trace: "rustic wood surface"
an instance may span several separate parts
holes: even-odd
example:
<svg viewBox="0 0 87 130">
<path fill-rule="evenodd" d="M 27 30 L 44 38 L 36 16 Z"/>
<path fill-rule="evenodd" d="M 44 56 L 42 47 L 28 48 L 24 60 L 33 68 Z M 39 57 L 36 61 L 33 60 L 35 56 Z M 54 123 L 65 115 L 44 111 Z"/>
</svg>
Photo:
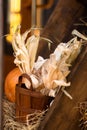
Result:
<svg viewBox="0 0 87 130">
<path fill-rule="evenodd" d="M 73 65 L 71 75 L 70 73 L 69 79 L 71 82 L 72 83 L 70 87 L 68 89 L 67 87 L 67 92 L 69 92 L 73 98 L 73 100 L 71 100 L 62 93 L 62 91 L 60 91 L 58 95 L 56 97 L 54 102 L 48 112 L 44 120 L 45 121 L 42 121 L 38 129 L 39 130 L 80 130 L 79 123 L 79 112 L 77 107 L 79 103 L 86 100 L 87 99 L 86 95 L 87 95 L 86 89 L 87 85 L 86 79 L 87 75 L 87 47 L 85 47 L 83 52 L 82 52 L 77 60 L 77 62 Z M 47 24 L 43 30 L 42 35 L 43 36 L 48 38 L 54 42 L 54 44 L 52 44 L 51 51 L 47 51 L 49 50 L 47 45 L 46 42 L 41 41 L 41 43 L 39 47 L 38 55 L 42 55 L 44 57 L 48 57 L 49 53 L 51 53 L 61 41 L 64 41 L 68 40 L 68 36 L 70 39 L 71 31 L 75 28 L 74 24 L 77 19 L 82 16 L 83 13 L 85 8 L 84 6 L 75 0 L 59 0 L 57 5 L 52 14 Z"/>
<path fill-rule="evenodd" d="M 68 78 L 69 81 L 71 81 L 71 85 L 70 87 L 66 89 L 73 98 L 73 100 L 70 100 L 67 96 L 62 93 L 62 91 L 59 92 L 54 101 L 54 102 L 48 112 L 44 120 L 45 121 L 42 121 L 38 129 L 39 130 L 80 130 L 81 128 L 79 127 L 80 123 L 79 121 L 80 119 L 79 109 L 78 107 L 79 103 L 83 102 L 87 100 L 87 90 L 86 92 L 87 86 L 87 45 L 85 45 L 82 50 L 82 51 L 78 57 L 76 61 L 73 65 L 71 73 Z"/>
<path fill-rule="evenodd" d="M 64 42 L 69 40 L 71 35 L 71 31 L 74 30 L 72 29 L 77 27 L 73 25 L 75 24 L 73 23 L 77 22 L 77 21 L 82 15 L 84 11 L 84 7 L 85 8 L 80 2 L 77 2 L 77 0 L 66 0 L 66 3 L 65 0 L 58 0 L 58 2 L 56 6 L 47 23 L 45 27 L 44 27 L 41 35 L 50 39 L 51 41 L 52 39 L 53 44 L 51 46 L 51 51 L 49 51 L 47 43 L 43 41 L 41 41 L 39 47 L 37 55 L 42 55 L 44 57 L 48 57 L 51 52 L 53 52 L 53 51 L 56 47 L 61 41 L 65 41 Z"/>
<path fill-rule="evenodd" d="M 87 100 L 87 93 L 86 89 L 87 85 L 86 79 L 87 75 L 87 46 L 85 46 L 75 62 L 72 67 L 71 73 L 68 78 L 69 81 L 71 81 L 71 85 L 67 90 L 71 95 L 73 98 L 73 100 L 71 100 L 60 91 L 56 97 L 44 120 L 41 123 L 38 129 L 39 130 L 80 130 L 81 128 L 79 127 L 80 123 L 79 121 L 80 117 L 78 106 L 79 103 Z M 69 1 L 70 0 L 66 0 L 66 2 L 63 1 L 65 0 L 59 0 L 59 1 L 56 7 L 48 21 L 48 22 L 43 30 L 42 35 L 43 36 L 48 38 L 54 42 L 52 45 L 51 51 L 48 51 L 47 45 L 46 43 L 42 41 L 42 44 L 40 44 L 38 54 L 43 56 L 46 57 L 54 50 L 59 43 L 59 42 L 68 40 L 68 36 L 70 39 L 71 32 L 75 27 L 74 25 L 75 21 L 81 17 L 82 17 L 85 7 L 75 0 Z"/>
</svg>

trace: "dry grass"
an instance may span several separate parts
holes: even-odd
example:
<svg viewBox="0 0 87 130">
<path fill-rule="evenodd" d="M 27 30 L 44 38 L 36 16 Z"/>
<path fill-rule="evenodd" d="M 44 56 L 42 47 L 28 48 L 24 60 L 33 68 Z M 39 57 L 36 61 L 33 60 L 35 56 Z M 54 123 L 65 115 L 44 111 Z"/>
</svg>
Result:
<svg viewBox="0 0 87 130">
<path fill-rule="evenodd" d="M 40 112 L 39 113 L 35 113 L 27 115 L 27 119 L 26 124 L 20 123 L 16 121 L 15 120 L 15 104 L 10 102 L 6 99 L 3 99 L 3 126 L 4 130 L 37 130 L 38 127 L 41 121 L 41 119 L 42 121 L 44 117 L 47 111 L 48 110 Z M 31 118 L 28 117 L 33 117 Z"/>
<path fill-rule="evenodd" d="M 81 114 L 80 122 L 80 126 L 82 130 L 87 130 L 87 101 L 83 102 L 79 104 L 80 116 Z"/>
</svg>

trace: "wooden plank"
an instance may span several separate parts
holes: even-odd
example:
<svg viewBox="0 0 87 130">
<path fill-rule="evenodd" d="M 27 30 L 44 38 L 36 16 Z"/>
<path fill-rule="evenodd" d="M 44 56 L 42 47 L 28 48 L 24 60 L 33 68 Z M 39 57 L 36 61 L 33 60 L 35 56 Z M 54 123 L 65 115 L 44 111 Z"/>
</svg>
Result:
<svg viewBox="0 0 87 130">
<path fill-rule="evenodd" d="M 74 23 L 81 17 L 83 13 L 85 8 L 81 3 L 77 2 L 77 0 L 58 0 L 58 2 L 55 8 L 48 21 L 41 34 L 41 36 L 43 36 L 49 38 L 53 43 L 51 47 L 51 51 L 49 51 L 48 47 L 46 43 L 47 42 L 41 41 L 40 43 L 37 55 L 41 55 L 46 58 L 46 56 L 47 58 L 52 51 L 53 53 L 53 51 L 56 47 L 61 41 L 68 41 L 69 38 L 70 40 L 71 32 L 72 31 L 74 27 L 75 29 Z"/>
<path fill-rule="evenodd" d="M 2 36 L 3 30 L 2 32 L 3 28 L 3 19 L 2 6 L 3 8 L 2 4 L 2 0 L 0 0 L 0 37 L 1 35 L 0 40 L 0 130 L 2 130 L 2 93 L 3 79 L 3 68 L 2 70 L 3 62 L 3 45 Z"/>
<path fill-rule="evenodd" d="M 67 96 L 62 93 L 62 91 L 59 92 L 54 101 L 54 102 L 48 112 L 44 120 L 45 121 L 42 121 L 38 129 L 39 130 L 80 130 L 79 125 L 79 121 L 80 117 L 79 113 L 78 106 L 79 103 L 87 100 L 87 68 L 87 46 L 84 46 L 82 51 L 74 64 L 72 68 L 72 70 L 70 76 L 68 78 L 69 81 L 71 81 L 71 86 L 65 90 L 71 94 L 71 95 L 73 98 L 73 100 L 70 100 Z"/>
<path fill-rule="evenodd" d="M 79 113 L 77 107 L 79 102 L 86 100 L 86 94 L 87 96 L 86 88 L 87 84 L 86 81 L 87 73 L 84 72 L 87 71 L 86 65 L 87 67 L 87 62 L 85 62 L 85 60 L 87 56 L 87 48 L 86 46 L 83 50 L 83 51 L 78 58 L 76 63 L 74 64 L 73 65 L 71 73 L 69 76 L 69 81 L 71 81 L 71 87 L 66 90 L 72 95 L 73 99 L 74 100 L 71 100 L 62 93 L 62 91 L 59 92 L 54 101 L 45 118 L 44 121 L 42 121 L 38 129 L 39 130 L 66 130 L 70 129 L 71 130 L 75 130 L 73 129 L 79 130 Z M 63 1 L 65 0 L 59 0 L 57 5 L 50 18 L 48 21 L 48 22 L 44 29 L 43 28 L 42 36 L 46 37 L 52 40 L 54 43 L 52 46 L 51 51 L 48 51 L 47 45 L 45 42 L 41 41 L 41 43 L 39 47 L 38 55 L 42 55 L 43 57 L 47 57 L 56 47 L 59 43 L 60 42 L 65 40 L 71 35 L 71 31 L 72 31 L 74 27 L 73 25 L 77 19 L 78 19 L 82 16 L 85 9 L 85 7 L 84 7 L 75 0 L 69 1 L 70 0 L 66 0 L 66 2 Z M 83 85 L 84 83 L 84 87 Z M 84 92 L 84 96 L 83 94 Z"/>
</svg>

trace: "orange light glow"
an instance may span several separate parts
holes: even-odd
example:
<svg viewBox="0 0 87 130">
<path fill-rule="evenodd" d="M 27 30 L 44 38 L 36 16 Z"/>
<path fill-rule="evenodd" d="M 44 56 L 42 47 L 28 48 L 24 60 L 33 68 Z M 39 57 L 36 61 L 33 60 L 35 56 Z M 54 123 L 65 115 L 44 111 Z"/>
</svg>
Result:
<svg viewBox="0 0 87 130">
<path fill-rule="evenodd" d="M 21 13 L 20 15 L 21 7 L 21 0 L 10 0 L 9 7 L 10 8 L 9 11 L 9 34 L 6 38 L 6 39 L 10 44 L 12 42 L 12 38 L 13 30 L 16 31 L 14 30 L 18 27 L 17 26 L 21 24 Z"/>
</svg>

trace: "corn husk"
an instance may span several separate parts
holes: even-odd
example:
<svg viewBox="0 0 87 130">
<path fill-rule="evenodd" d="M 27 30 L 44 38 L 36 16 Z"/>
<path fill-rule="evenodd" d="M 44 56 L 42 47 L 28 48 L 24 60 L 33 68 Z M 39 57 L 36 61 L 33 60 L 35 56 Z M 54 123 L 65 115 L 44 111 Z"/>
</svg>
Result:
<svg viewBox="0 0 87 130">
<path fill-rule="evenodd" d="M 29 37 L 28 38 L 28 33 L 32 32 L 31 31 L 31 29 L 27 31 L 22 35 L 18 32 L 18 29 L 15 33 L 13 37 L 13 41 L 12 45 L 14 50 L 15 58 L 15 63 L 23 73 L 25 73 L 29 74 L 30 77 L 32 82 L 33 88 L 37 91 L 39 91 L 46 95 L 54 96 L 55 97 L 57 92 L 62 88 L 62 91 L 71 99 L 73 98 L 66 92 L 65 87 L 71 86 L 69 85 L 72 83 L 68 82 L 67 81 L 67 76 L 69 75 L 70 71 L 69 67 L 71 66 L 73 61 L 75 61 L 81 50 L 81 48 L 84 42 L 84 40 L 87 40 L 87 39 L 84 35 L 80 34 L 77 30 L 75 30 L 71 33 L 75 35 L 76 36 L 69 41 L 70 42 L 64 43 L 60 43 L 56 48 L 53 53 L 52 52 L 47 60 L 40 56 L 39 55 L 37 61 L 35 61 L 36 57 L 36 55 L 40 39 L 44 39 L 45 40 L 49 42 L 47 43 L 52 43 L 49 39 L 40 37 L 40 33 L 39 30 L 38 30 Z M 30 84 L 25 80 L 27 88 L 30 88 Z M 79 41 L 77 37 L 79 37 L 81 38 Z M 36 33 L 37 32 L 39 33 Z"/>
<path fill-rule="evenodd" d="M 12 45 L 14 52 L 15 59 L 14 62 L 19 68 L 23 73 L 27 73 L 27 74 L 31 73 L 31 71 L 33 67 L 34 61 L 35 63 L 35 58 L 38 46 L 40 36 L 39 35 L 37 36 L 34 35 L 30 36 L 27 40 L 28 32 L 29 34 L 31 30 L 26 31 L 24 34 L 21 35 L 17 30 L 13 36 L 13 40 Z"/>
<path fill-rule="evenodd" d="M 65 87 L 66 87 L 70 86 L 70 82 L 67 82 L 67 79 L 66 79 L 70 72 L 69 66 L 70 67 L 73 61 L 75 61 L 75 60 L 81 51 L 81 48 L 83 44 L 84 43 L 82 39 L 80 40 L 78 40 L 77 36 L 75 37 L 68 42 L 66 43 L 60 43 L 57 47 L 51 55 L 50 53 L 50 57 L 48 59 L 44 59 L 41 57 L 39 57 L 37 61 L 35 63 L 34 69 L 36 69 L 37 73 L 40 71 L 40 75 L 39 78 L 43 80 L 41 80 L 40 85 L 42 81 L 43 85 L 44 83 L 44 88 L 41 89 L 41 91 L 43 94 L 47 94 L 51 96 L 55 96 L 57 91 L 62 87 L 62 90 L 71 100 L 72 98 L 70 94 L 66 92 Z"/>
<path fill-rule="evenodd" d="M 33 29 L 33 34 L 32 32 L 32 28 L 28 30 L 23 34 L 21 36 L 20 32 L 20 28 L 19 25 L 17 29 L 13 35 L 12 47 L 13 47 L 15 59 L 14 62 L 16 65 L 17 66 L 18 66 L 21 72 L 24 73 L 30 74 L 32 72 L 34 65 L 36 57 L 38 47 L 40 39 L 46 40 L 48 43 L 52 43 L 51 40 L 48 39 L 43 37 L 40 37 L 40 30 L 37 28 Z M 31 33 L 31 35 L 29 38 L 28 34 Z"/>
</svg>

